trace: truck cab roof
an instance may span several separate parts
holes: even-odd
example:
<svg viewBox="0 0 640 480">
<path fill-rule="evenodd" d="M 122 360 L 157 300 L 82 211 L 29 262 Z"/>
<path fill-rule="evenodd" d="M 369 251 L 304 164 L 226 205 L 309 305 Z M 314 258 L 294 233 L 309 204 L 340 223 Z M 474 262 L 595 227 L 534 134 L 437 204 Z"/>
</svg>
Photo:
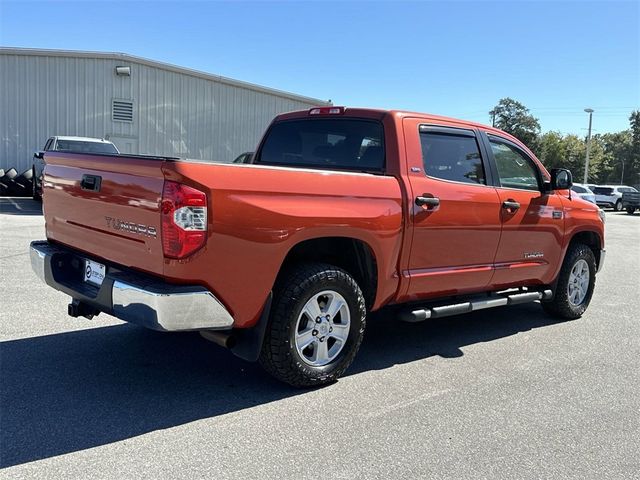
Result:
<svg viewBox="0 0 640 480">
<path fill-rule="evenodd" d="M 305 110 L 301 110 L 284 113 L 279 115 L 274 118 L 273 123 L 286 120 L 302 118 L 312 116 L 325 117 L 338 116 L 368 118 L 380 120 L 387 116 L 392 117 L 400 121 L 404 118 L 422 118 L 426 121 L 435 123 L 455 126 L 463 128 L 480 129 L 490 134 L 493 134 L 507 138 L 520 146 L 525 148 L 530 154 L 536 156 L 520 140 L 506 132 L 490 126 L 476 122 L 422 112 L 416 112 L 405 110 L 392 110 L 372 108 L 366 108 L 339 106 L 322 106 Z M 337 111 L 334 113 L 329 113 L 332 109 Z"/>
</svg>

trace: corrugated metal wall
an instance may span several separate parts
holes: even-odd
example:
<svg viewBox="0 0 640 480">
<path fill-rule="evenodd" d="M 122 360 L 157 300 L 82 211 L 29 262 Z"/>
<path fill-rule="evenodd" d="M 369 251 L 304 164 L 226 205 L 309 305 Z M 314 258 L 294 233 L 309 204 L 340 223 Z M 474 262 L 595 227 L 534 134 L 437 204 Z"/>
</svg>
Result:
<svg viewBox="0 0 640 480">
<path fill-rule="evenodd" d="M 8 54 L 0 51 L 0 168 L 14 167 L 20 172 L 31 166 L 33 152 L 42 148 L 47 137 L 55 135 L 71 135 L 110 138 L 120 147 L 135 153 L 230 161 L 243 152 L 253 150 L 271 119 L 278 113 L 306 108 L 319 103 L 308 98 L 275 94 L 165 69 L 161 67 L 120 59 L 28 54 Z M 111 111 L 113 99 L 133 101 L 133 123 L 113 121 Z M 119 65 L 131 66 L 131 76 L 117 76 L 114 69 Z"/>
</svg>

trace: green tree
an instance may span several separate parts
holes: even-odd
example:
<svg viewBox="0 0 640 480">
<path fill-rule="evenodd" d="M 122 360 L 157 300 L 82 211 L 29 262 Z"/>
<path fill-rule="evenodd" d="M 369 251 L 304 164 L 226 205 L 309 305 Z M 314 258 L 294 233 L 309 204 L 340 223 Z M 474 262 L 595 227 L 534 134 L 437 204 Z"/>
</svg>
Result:
<svg viewBox="0 0 640 480">
<path fill-rule="evenodd" d="M 594 135 L 591 140 L 589 170 L 588 181 L 591 183 L 603 183 L 603 178 L 606 178 L 607 170 L 607 155 L 601 135 Z M 583 163 L 580 169 L 580 178 L 582 178 L 584 171 L 584 157 L 581 163 Z M 585 141 L 585 157 L 586 155 L 586 139 Z"/>
<path fill-rule="evenodd" d="M 602 170 L 601 175 L 598 179 L 599 183 L 620 183 L 622 177 L 623 169 L 622 165 L 624 162 L 624 173 L 625 178 L 631 179 L 633 168 L 631 160 L 631 153 L 632 137 L 630 129 L 621 132 L 607 133 L 598 136 L 603 145 L 605 153 L 604 164 Z"/>
<path fill-rule="evenodd" d="M 516 137 L 531 149 L 537 153 L 538 147 L 537 142 L 540 131 L 540 125 L 538 119 L 534 117 L 524 105 L 517 101 L 508 97 L 501 99 L 498 103 L 489 113 L 492 117 L 494 126 Z"/>
<path fill-rule="evenodd" d="M 637 185 L 640 184 L 640 109 L 632 112 L 629 118 L 631 134 L 631 141 L 628 162 L 629 160 L 629 166 L 625 165 L 625 181 L 633 185 Z"/>
<path fill-rule="evenodd" d="M 580 181 L 583 177 L 586 152 L 586 144 L 584 140 L 576 135 L 572 134 L 564 136 L 564 141 L 566 152 L 566 156 L 565 165 L 561 168 L 567 168 L 571 171 L 576 182 Z"/>
<path fill-rule="evenodd" d="M 568 168 L 567 161 L 567 145 L 564 137 L 560 132 L 550 131 L 539 137 L 538 146 L 538 150 L 539 158 L 548 169 L 555 168 Z"/>
</svg>

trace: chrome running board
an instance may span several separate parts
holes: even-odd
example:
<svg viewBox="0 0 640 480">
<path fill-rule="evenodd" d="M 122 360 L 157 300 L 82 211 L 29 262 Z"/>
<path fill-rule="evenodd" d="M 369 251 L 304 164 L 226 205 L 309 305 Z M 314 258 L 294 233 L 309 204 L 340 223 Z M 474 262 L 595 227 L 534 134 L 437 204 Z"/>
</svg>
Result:
<svg viewBox="0 0 640 480">
<path fill-rule="evenodd" d="M 541 291 L 524 292 L 520 290 L 516 293 L 509 293 L 509 291 L 492 294 L 487 298 L 446 305 L 420 309 L 416 309 L 409 311 L 400 313 L 400 319 L 406 322 L 414 323 L 423 321 L 433 318 L 439 318 L 467 313 L 474 311 L 503 306 L 527 303 L 539 300 L 550 300 L 553 295 L 552 291 L 549 289 Z"/>
</svg>

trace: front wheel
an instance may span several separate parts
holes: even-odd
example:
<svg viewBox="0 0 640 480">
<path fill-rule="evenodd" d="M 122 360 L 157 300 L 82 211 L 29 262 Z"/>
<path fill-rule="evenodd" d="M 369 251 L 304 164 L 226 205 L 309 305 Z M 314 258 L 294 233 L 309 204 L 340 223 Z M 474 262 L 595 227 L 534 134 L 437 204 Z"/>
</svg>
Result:
<svg viewBox="0 0 640 480">
<path fill-rule="evenodd" d="M 366 311 L 364 297 L 358 285 L 350 274 L 335 266 L 319 263 L 311 263 L 296 266 L 284 274 L 284 279 L 276 288 L 273 306 L 259 361 L 265 369 L 278 379 L 297 387 L 321 386 L 335 381 L 351 364 L 362 342 L 366 321 Z"/>
<path fill-rule="evenodd" d="M 553 316 L 564 319 L 577 319 L 585 312 L 590 302 L 595 286 L 596 263 L 594 254 L 588 246 L 578 243 L 570 245 L 561 268 L 553 300 L 542 303 L 544 310 Z"/>
<path fill-rule="evenodd" d="M 617 213 L 618 212 L 622 211 L 622 202 L 623 201 L 619 200 L 615 203 L 614 209 Z"/>
<path fill-rule="evenodd" d="M 632 215 L 633 215 L 635 211 L 635 207 L 627 207 L 626 210 L 627 214 Z"/>
</svg>

